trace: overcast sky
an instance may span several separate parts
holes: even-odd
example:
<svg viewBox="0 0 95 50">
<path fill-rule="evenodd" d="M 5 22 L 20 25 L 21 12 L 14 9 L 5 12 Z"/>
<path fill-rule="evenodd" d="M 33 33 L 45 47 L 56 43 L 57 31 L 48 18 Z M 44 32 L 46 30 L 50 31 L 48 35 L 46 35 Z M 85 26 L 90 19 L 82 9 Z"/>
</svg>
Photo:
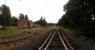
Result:
<svg viewBox="0 0 95 50">
<path fill-rule="evenodd" d="M 12 16 L 14 16 L 18 17 L 20 13 L 27 14 L 30 20 L 35 21 L 39 20 L 42 15 L 47 21 L 47 22 L 52 23 L 57 23 L 58 21 L 62 16 L 65 12 L 63 10 L 63 6 L 69 1 L 67 0 L 6 0 L 6 5 L 8 5 L 10 7 Z M 5 4 L 5 0 L 0 0 L 0 5 Z"/>
</svg>

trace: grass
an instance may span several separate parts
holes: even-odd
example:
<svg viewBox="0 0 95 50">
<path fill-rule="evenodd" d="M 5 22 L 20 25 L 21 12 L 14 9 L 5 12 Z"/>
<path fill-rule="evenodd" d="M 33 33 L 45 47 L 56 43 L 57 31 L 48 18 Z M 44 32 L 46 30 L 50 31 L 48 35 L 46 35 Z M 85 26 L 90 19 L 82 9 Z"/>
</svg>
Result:
<svg viewBox="0 0 95 50">
<path fill-rule="evenodd" d="M 61 26 L 60 26 L 60 28 L 67 32 L 72 32 L 74 30 L 70 28 L 69 27 Z"/>
<path fill-rule="evenodd" d="M 36 48 L 36 44 L 38 46 L 40 42 L 42 42 L 42 39 L 46 39 L 44 37 L 47 36 L 48 33 L 45 33 L 52 29 L 48 27 L 47 28 L 17 29 L 17 28 L 13 28 L 11 27 L 9 29 L 6 30 L 0 30 L 2 33 L 5 33 L 5 31 L 7 31 L 6 34 L 3 35 L 13 34 L 14 35 L 16 33 L 17 34 L 17 32 L 22 30 L 23 31 L 24 30 L 24 31 L 31 31 L 31 37 L 26 39 L 28 39 L 19 44 L 17 43 L 17 45 L 14 44 L 13 47 L 11 48 L 12 50 L 16 49 L 16 50 L 22 49 L 23 50 L 23 48 L 27 50 L 28 48 L 30 49 L 33 50 L 34 48 Z M 7 49 L 7 48 L 6 48 L 7 46 L 4 45 L 5 47 L 3 47 L 3 45 L 0 46 L 1 48 Z M 32 33 L 33 30 L 33 33 Z M 11 45 L 11 44 L 8 44 Z M 8 32 L 10 32 L 8 33 Z M 14 33 L 14 32 L 16 32 Z M 6 44 L 6 45 L 8 45 Z M 13 33 L 12 32 L 13 32 Z M 9 49 L 9 48 L 8 49 Z M 13 49 L 12 48 L 13 48 Z M 32 48 L 33 48 L 33 49 Z"/>
<path fill-rule="evenodd" d="M 82 35 L 80 37 L 76 37 L 75 33 L 76 34 L 78 34 L 73 31 L 76 31 L 69 28 L 63 27 L 64 32 L 66 32 L 66 35 L 71 39 L 73 39 L 71 40 L 75 43 L 76 47 L 75 45 L 75 50 L 95 50 L 95 39 L 91 39 L 86 37 Z"/>
<path fill-rule="evenodd" d="M 17 34 L 24 31 L 30 31 L 30 32 L 35 30 L 35 28 L 33 29 L 34 28 L 30 29 L 19 29 L 16 27 L 10 27 L 5 30 L 0 29 L 0 36 L 5 36 Z M 44 27 L 47 28 L 51 28 L 49 27 Z M 43 28 L 42 26 L 41 28 Z M 39 28 L 40 28 L 40 27 L 39 26 Z M 36 29 L 37 29 L 37 28 L 36 27 Z"/>
<path fill-rule="evenodd" d="M 9 35 L 18 33 L 24 31 L 29 30 L 31 29 L 19 29 L 16 27 L 9 27 L 8 29 L 4 30 L 0 30 L 0 36 L 5 35 Z"/>
</svg>

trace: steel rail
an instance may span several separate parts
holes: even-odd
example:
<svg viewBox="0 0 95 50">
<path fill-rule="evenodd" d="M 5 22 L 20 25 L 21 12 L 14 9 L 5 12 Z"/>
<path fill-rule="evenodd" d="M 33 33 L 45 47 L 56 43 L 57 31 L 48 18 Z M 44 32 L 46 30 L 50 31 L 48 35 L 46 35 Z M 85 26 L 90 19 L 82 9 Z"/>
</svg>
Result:
<svg viewBox="0 0 95 50">
<path fill-rule="evenodd" d="M 61 41 L 64 46 L 66 50 L 68 50 L 68 49 L 66 45 L 61 36 L 59 32 L 57 31 Z"/>
<path fill-rule="evenodd" d="M 42 48 L 45 44 L 49 38 L 52 34 L 53 31 L 51 31 L 49 35 L 45 41 L 41 46 L 39 49 L 39 50 L 43 49 Z"/>
<path fill-rule="evenodd" d="M 63 33 L 64 32 L 60 31 L 62 34 L 65 40 L 72 49 L 73 50 L 74 50 L 74 49 L 68 41 L 66 37 Z"/>
<path fill-rule="evenodd" d="M 61 41 L 65 49 L 65 50 L 74 50 L 74 49 L 68 41 L 67 39 L 61 30 L 55 30 L 54 32 L 52 30 L 46 39 L 45 42 L 41 45 L 41 47 L 39 48 L 39 50 L 47 50 L 51 42 L 52 42 L 53 38 L 55 36 L 55 34 L 58 34 L 59 38 Z M 70 48 L 66 47 L 69 46 Z M 43 47 L 45 48 L 43 49 Z M 63 40 L 63 39 L 65 39 Z M 66 42 L 66 43 L 65 42 Z M 46 46 L 45 45 L 46 45 Z M 45 47 L 44 46 L 45 46 Z M 63 50 L 64 50 L 64 49 Z"/>
<path fill-rule="evenodd" d="M 51 42 L 56 32 L 54 32 L 54 33 L 50 39 L 50 40 L 46 46 L 44 50 L 48 50 L 47 49 Z"/>
</svg>

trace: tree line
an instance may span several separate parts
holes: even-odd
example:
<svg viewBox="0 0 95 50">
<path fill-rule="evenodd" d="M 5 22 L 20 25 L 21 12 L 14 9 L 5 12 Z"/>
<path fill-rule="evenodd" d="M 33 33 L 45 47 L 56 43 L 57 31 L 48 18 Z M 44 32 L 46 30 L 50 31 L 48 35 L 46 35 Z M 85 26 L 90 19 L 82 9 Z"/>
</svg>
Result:
<svg viewBox="0 0 95 50">
<path fill-rule="evenodd" d="M 34 23 L 41 25 L 42 26 L 46 26 L 47 24 L 47 20 L 46 22 L 45 18 L 41 17 L 40 20 L 39 20 Z"/>
<path fill-rule="evenodd" d="M 9 7 L 6 5 L 2 5 L 0 8 L 1 12 L 0 10 L 0 27 L 1 25 L 3 29 L 8 28 L 10 26 L 17 26 L 18 25 L 18 21 L 22 20 L 23 19 L 28 20 L 28 15 L 25 15 L 22 13 L 19 14 L 19 18 L 16 17 L 11 15 L 11 11 Z M 36 23 L 42 25 L 46 25 L 47 23 L 45 19 L 46 18 L 40 17 L 42 18 L 34 23 Z"/>
<path fill-rule="evenodd" d="M 61 17 L 63 18 L 59 19 L 59 21 L 57 25 L 62 26 L 68 27 L 71 28 L 76 29 L 76 32 L 78 33 L 76 33 L 78 36 L 83 35 L 87 37 L 93 38 L 94 36 L 95 38 L 95 5 L 94 7 L 95 2 L 92 0 L 69 0 L 69 2 L 64 6 L 64 10 L 66 13 Z"/>
<path fill-rule="evenodd" d="M 1 25 L 3 29 L 4 29 L 10 26 L 17 26 L 18 24 L 18 20 L 24 19 L 28 20 L 28 15 L 25 15 L 22 13 L 19 14 L 19 18 L 16 17 L 11 15 L 11 11 L 9 7 L 6 5 L 2 5 L 0 8 L 1 9 L 0 14 L 0 27 Z"/>
</svg>

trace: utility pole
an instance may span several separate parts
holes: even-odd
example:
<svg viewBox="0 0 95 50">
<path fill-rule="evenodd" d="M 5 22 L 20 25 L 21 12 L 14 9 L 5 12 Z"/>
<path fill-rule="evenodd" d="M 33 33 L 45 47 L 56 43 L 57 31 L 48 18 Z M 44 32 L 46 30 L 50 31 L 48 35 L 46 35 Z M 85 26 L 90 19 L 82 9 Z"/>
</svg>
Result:
<svg viewBox="0 0 95 50">
<path fill-rule="evenodd" d="M 6 4 L 6 0 L 5 1 L 5 6 Z"/>
</svg>

